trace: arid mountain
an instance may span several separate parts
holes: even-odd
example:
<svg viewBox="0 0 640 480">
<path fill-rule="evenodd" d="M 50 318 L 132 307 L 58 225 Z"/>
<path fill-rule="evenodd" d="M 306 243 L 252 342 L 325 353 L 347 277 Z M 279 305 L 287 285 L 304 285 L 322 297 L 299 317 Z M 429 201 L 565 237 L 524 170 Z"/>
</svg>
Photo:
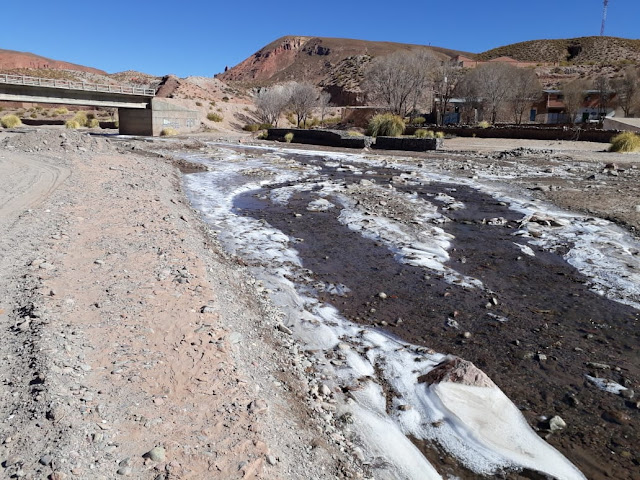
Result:
<svg viewBox="0 0 640 480">
<path fill-rule="evenodd" d="M 569 62 L 576 65 L 593 63 L 602 64 L 609 64 L 622 62 L 635 63 L 640 63 L 640 39 L 628 39 L 613 37 L 594 36 L 577 38 L 550 40 L 535 40 L 517 43 L 500 47 L 476 55 L 477 60 L 489 60 L 503 56 L 508 56 L 520 61 L 545 63 L 552 62 Z"/>
<path fill-rule="evenodd" d="M 473 59 L 486 61 L 502 57 L 509 57 L 522 62 L 541 63 L 538 74 L 545 87 L 556 87 L 564 82 L 580 77 L 589 79 L 595 75 L 619 76 L 623 64 L 640 64 L 640 40 L 611 37 L 588 37 L 552 40 L 536 40 L 499 47 L 479 54 L 475 54 L 437 47 L 346 39 L 294 36 L 287 36 L 274 41 L 218 77 L 222 81 L 238 82 L 246 86 L 261 86 L 289 80 L 310 81 L 331 93 L 333 102 L 340 104 L 358 104 L 360 99 L 359 85 L 363 77 L 365 68 L 372 58 L 401 50 L 429 49 L 444 60 L 460 55 Z"/>
<path fill-rule="evenodd" d="M 443 59 L 450 58 L 459 54 L 472 55 L 463 52 L 437 47 L 396 43 L 334 38 L 294 36 L 285 36 L 269 44 L 236 66 L 217 77 L 224 81 L 234 81 L 249 85 L 266 85 L 287 80 L 308 81 L 322 86 L 332 93 L 333 100 L 340 103 L 354 101 L 351 97 L 357 93 L 356 86 L 365 66 L 373 57 L 386 55 L 399 50 L 430 50 Z"/>
<path fill-rule="evenodd" d="M 0 70 L 6 71 L 9 70 L 22 70 L 26 69 L 39 70 L 72 70 L 103 75 L 107 75 L 104 71 L 94 68 L 51 59 L 30 53 L 0 49 Z"/>
</svg>

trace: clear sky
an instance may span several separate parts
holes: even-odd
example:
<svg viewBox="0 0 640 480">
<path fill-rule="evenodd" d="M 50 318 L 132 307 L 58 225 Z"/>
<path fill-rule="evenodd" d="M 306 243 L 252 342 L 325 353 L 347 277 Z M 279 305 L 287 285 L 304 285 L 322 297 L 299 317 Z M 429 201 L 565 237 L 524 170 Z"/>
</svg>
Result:
<svg viewBox="0 0 640 480">
<path fill-rule="evenodd" d="M 174 74 L 182 77 L 190 75 L 210 76 L 238 63 L 278 37 L 286 35 L 298 35 L 352 38 L 439 46 L 476 53 L 506 44 L 535 39 L 580 37 L 600 34 L 603 0 L 421 0 L 415 1 L 345 0 L 274 2 L 248 0 L 232 1 L 207 0 L 196 1 L 184 0 L 130 1 L 5 0 L 0 8 L 0 48 L 27 52 L 102 69 L 110 73 L 126 70 L 135 70 L 155 75 Z M 609 0 L 606 35 L 640 39 L 640 0 Z"/>
</svg>

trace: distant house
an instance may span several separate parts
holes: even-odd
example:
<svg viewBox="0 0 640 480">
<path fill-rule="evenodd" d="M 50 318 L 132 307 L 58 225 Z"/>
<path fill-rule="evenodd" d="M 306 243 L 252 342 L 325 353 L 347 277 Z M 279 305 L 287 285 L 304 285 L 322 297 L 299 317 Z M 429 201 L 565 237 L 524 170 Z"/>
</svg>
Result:
<svg viewBox="0 0 640 480">
<path fill-rule="evenodd" d="M 519 68 L 531 68 L 542 65 L 547 65 L 546 63 L 526 62 L 517 60 L 508 56 L 503 56 L 492 59 L 488 61 L 481 61 L 473 59 L 463 55 L 459 55 L 452 58 L 452 63 L 457 66 L 464 68 L 475 68 L 480 65 L 488 63 L 500 63 L 509 64 Z"/>
<path fill-rule="evenodd" d="M 548 124 L 571 123 L 588 123 L 600 121 L 601 117 L 611 117 L 615 116 L 615 93 L 611 92 L 606 102 L 606 111 L 601 111 L 600 91 L 596 90 L 586 90 L 584 93 L 584 99 L 581 107 L 577 113 L 574 119 L 569 118 L 569 114 L 567 113 L 562 90 L 551 89 L 543 90 L 543 97 L 539 102 L 532 106 L 530 114 L 530 121 L 535 122 Z"/>
</svg>

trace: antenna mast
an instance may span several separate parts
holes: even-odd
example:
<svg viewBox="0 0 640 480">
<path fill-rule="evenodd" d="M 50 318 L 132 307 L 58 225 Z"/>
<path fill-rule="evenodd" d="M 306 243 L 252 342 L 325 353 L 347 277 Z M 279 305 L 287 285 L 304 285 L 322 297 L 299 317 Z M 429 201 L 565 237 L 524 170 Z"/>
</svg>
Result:
<svg viewBox="0 0 640 480">
<path fill-rule="evenodd" d="M 600 36 L 603 36 L 605 31 L 605 27 L 607 15 L 607 11 L 609 0 L 604 0 L 604 5 L 603 9 L 602 22 L 601 27 Z"/>
</svg>

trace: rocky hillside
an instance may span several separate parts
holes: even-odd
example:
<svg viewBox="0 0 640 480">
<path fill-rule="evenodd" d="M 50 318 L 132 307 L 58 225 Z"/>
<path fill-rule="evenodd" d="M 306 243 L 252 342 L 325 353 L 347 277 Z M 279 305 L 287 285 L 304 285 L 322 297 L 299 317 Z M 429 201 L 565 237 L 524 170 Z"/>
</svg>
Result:
<svg viewBox="0 0 640 480">
<path fill-rule="evenodd" d="M 357 86 L 364 67 L 373 57 L 385 55 L 400 50 L 408 51 L 422 49 L 430 50 L 443 59 L 447 59 L 459 54 L 472 55 L 466 53 L 444 48 L 396 43 L 334 38 L 295 36 L 285 36 L 269 44 L 236 66 L 217 77 L 222 80 L 239 82 L 249 85 L 265 85 L 288 80 L 307 81 L 323 86 L 332 93 L 333 100 L 338 102 L 347 100 L 344 96 L 351 98 L 357 91 Z"/>
<path fill-rule="evenodd" d="M 592 36 L 577 38 L 549 40 L 535 40 L 517 43 L 496 48 L 476 55 L 479 60 L 489 60 L 503 56 L 508 56 L 521 61 L 545 63 L 552 62 L 569 62 L 573 64 L 604 64 L 624 62 L 640 63 L 640 39 L 628 39 L 613 37 Z"/>
<path fill-rule="evenodd" d="M 106 75 L 106 72 L 95 68 L 84 66 L 62 61 L 47 58 L 31 53 L 0 49 L 0 70 L 22 70 L 26 69 L 41 70 L 73 70 L 102 75 Z"/>
</svg>

